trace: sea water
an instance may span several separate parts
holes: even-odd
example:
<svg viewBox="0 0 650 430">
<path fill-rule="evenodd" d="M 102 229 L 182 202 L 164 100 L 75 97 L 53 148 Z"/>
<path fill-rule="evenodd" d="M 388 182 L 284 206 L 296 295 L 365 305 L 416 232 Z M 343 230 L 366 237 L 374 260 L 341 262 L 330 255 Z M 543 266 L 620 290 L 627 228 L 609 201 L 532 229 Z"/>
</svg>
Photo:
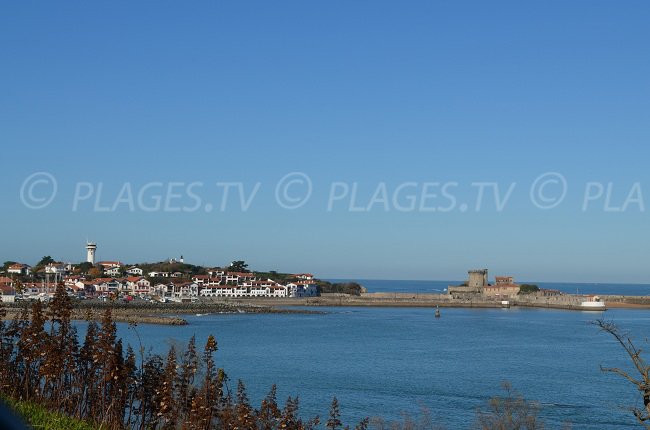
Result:
<svg viewBox="0 0 650 430">
<path fill-rule="evenodd" d="M 416 416 L 421 407 L 429 409 L 436 422 L 448 429 L 470 428 L 474 421 L 476 408 L 485 407 L 491 397 L 503 394 L 500 385 L 506 380 L 527 398 L 539 402 L 542 407 L 541 416 L 550 428 L 559 428 L 568 421 L 577 429 L 620 429 L 633 427 L 634 419 L 625 407 L 642 405 L 633 386 L 619 377 L 601 372 L 600 365 L 629 367 L 629 360 L 611 336 L 589 323 L 599 317 L 615 321 L 642 345 L 650 323 L 650 312 L 643 310 L 609 310 L 605 312 L 585 312 L 542 309 L 442 309 L 442 318 L 434 318 L 431 308 L 326 308 L 324 314 L 214 314 L 186 317 L 188 326 L 161 326 L 140 324 L 136 329 L 147 351 L 165 355 L 170 344 L 185 345 L 192 335 L 196 336 L 199 351 L 209 334 L 215 335 L 220 346 L 215 359 L 230 377 L 230 389 L 236 389 L 237 378 L 245 381 L 252 404 L 258 405 L 273 383 L 278 385 L 278 397 L 299 396 L 303 416 L 326 416 L 332 396 L 338 397 L 344 421 L 353 423 L 367 416 L 380 416 L 390 420 L 398 419 L 403 412 Z M 138 336 L 125 324 L 118 324 L 120 337 L 137 348 Z"/>
</svg>

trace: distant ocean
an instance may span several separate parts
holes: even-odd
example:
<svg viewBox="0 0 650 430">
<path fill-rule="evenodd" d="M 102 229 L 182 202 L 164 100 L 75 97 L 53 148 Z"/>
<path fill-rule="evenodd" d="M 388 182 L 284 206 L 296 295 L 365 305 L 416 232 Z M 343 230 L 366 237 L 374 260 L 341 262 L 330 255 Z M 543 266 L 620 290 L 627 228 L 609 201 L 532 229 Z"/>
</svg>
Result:
<svg viewBox="0 0 650 430">
<path fill-rule="evenodd" d="M 360 279 L 327 279 L 331 282 L 356 282 L 362 285 L 370 292 L 393 292 L 424 293 L 443 293 L 449 285 L 458 285 L 463 281 L 426 281 L 404 280 L 382 280 Z M 542 288 L 559 290 L 566 293 L 577 294 L 625 295 L 646 296 L 650 295 L 650 284 L 622 284 L 600 283 L 561 283 L 539 282 L 530 281 L 525 283 L 535 284 Z"/>
</svg>

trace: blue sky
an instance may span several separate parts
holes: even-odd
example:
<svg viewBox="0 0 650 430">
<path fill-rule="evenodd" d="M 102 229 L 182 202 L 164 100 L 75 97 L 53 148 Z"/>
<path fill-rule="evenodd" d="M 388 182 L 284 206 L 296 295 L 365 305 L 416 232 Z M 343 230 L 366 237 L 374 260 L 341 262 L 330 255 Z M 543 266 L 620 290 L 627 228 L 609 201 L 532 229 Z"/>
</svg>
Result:
<svg viewBox="0 0 650 430">
<path fill-rule="evenodd" d="M 3 3 L 0 7 L 0 43 L 3 48 L 0 72 L 0 133 L 4 195 L 0 208 L 0 259 L 35 263 L 43 254 L 74 263 L 83 260 L 86 237 L 98 242 L 98 258 L 128 261 L 154 261 L 183 254 L 190 263 L 216 265 L 243 258 L 255 269 L 311 272 L 325 278 L 462 279 L 469 267 L 488 267 L 494 273 L 541 281 L 629 282 L 648 283 L 650 200 L 650 44 L 650 5 L 646 2 L 577 1 L 573 2 L 280 2 L 111 2 Z M 568 185 L 565 198 L 553 209 L 538 209 L 529 194 L 535 179 L 548 172 L 560 173 Z M 303 206 L 288 211 L 274 197 L 280 180 L 295 171 L 310 179 L 313 191 Z M 24 205 L 25 179 L 40 171 L 56 179 L 57 191 L 50 205 L 38 210 Z M 458 183 L 449 188 L 456 201 L 436 197 L 425 200 L 424 207 L 452 207 L 448 212 L 419 210 L 424 183 Z M 501 198 L 515 182 L 511 197 L 500 211 L 487 197 L 477 211 L 477 183 L 497 184 Z M 242 210 L 234 187 L 221 211 L 223 188 L 216 183 L 239 183 L 246 196 L 260 183 L 248 209 Z M 582 211 L 588 182 L 611 186 L 611 198 L 593 198 Z M 357 184 L 357 195 L 331 199 L 334 183 Z M 169 198 L 171 211 L 151 208 L 156 197 Z M 302 198 L 301 184 L 292 183 L 286 191 L 289 198 Z M 543 189 L 544 198 L 561 193 L 556 182 Z M 419 202 L 414 210 L 401 210 L 410 195 Z M 36 184 L 32 195 L 47 195 L 47 185 Z M 380 202 L 369 206 L 378 187 Z M 402 183 L 415 183 L 395 195 Z M 146 205 L 135 198 L 142 189 Z M 383 183 L 389 200 L 381 201 Z"/>
</svg>

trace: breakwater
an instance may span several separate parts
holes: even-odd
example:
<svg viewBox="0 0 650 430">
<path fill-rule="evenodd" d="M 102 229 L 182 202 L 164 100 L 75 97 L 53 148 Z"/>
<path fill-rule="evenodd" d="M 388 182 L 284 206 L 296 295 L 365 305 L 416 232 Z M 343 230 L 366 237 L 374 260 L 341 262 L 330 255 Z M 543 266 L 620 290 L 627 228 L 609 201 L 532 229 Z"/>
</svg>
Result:
<svg viewBox="0 0 650 430">
<path fill-rule="evenodd" d="M 378 293 L 364 293 L 359 296 L 343 294 L 324 294 L 319 297 L 295 298 L 203 298 L 197 303 L 118 302 L 78 301 L 74 303 L 73 320 L 100 320 L 107 307 L 112 309 L 113 319 L 118 322 L 165 325 L 187 325 L 187 320 L 182 316 L 187 315 L 225 314 L 250 314 L 323 313 L 317 310 L 297 309 L 290 308 L 351 307 L 475 308 L 504 308 L 501 300 L 482 296 L 470 297 L 454 297 L 448 294 L 380 292 Z M 586 310 L 581 305 L 589 296 L 564 294 L 555 296 L 542 296 L 526 295 L 507 299 L 509 307 L 519 306 L 523 307 L 574 310 Z M 607 308 L 650 308 L 650 297 L 643 296 L 602 295 L 601 299 L 606 302 Z M 26 303 L 8 303 L 3 306 L 7 313 L 5 319 L 12 319 L 19 315 Z"/>
<path fill-rule="evenodd" d="M 515 306 L 573 310 L 584 310 L 580 303 L 589 300 L 589 296 L 576 295 L 538 296 L 524 295 L 513 298 L 496 299 L 479 295 L 475 296 L 455 297 L 448 294 L 416 293 L 395 293 L 383 292 L 381 293 L 364 293 L 359 296 L 340 294 L 324 294 L 320 297 L 298 298 L 262 298 L 214 299 L 229 303 L 248 304 L 289 307 L 293 306 L 310 307 L 336 307 L 340 306 L 363 307 L 421 307 L 476 308 L 503 308 L 502 300 L 508 300 L 508 306 Z M 650 307 L 650 300 L 647 305 Z"/>
</svg>

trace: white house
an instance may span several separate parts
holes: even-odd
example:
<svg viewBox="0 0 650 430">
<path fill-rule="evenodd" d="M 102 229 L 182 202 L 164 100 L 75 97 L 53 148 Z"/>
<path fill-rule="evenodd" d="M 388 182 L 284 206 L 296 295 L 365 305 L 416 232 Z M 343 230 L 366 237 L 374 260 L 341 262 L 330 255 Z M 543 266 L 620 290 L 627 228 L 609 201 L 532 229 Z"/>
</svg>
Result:
<svg viewBox="0 0 650 430">
<path fill-rule="evenodd" d="M 126 271 L 127 274 L 134 276 L 142 276 L 143 274 L 143 270 L 137 267 L 133 266 Z"/>
<path fill-rule="evenodd" d="M 95 288 L 96 292 L 109 293 L 116 293 L 121 291 L 124 287 L 122 283 L 114 278 L 98 278 L 91 282 Z"/>
<path fill-rule="evenodd" d="M 71 285 L 66 284 L 67 287 L 72 288 L 77 291 L 84 291 L 87 295 L 95 292 L 95 285 L 93 281 L 89 281 L 79 280 L 78 281 Z"/>
<path fill-rule="evenodd" d="M 137 294 L 145 294 L 149 293 L 151 285 L 150 281 L 143 277 L 127 277 L 126 280 L 126 288 L 131 291 Z"/>
<path fill-rule="evenodd" d="M 106 268 L 104 270 L 104 274 L 115 277 L 116 276 L 120 276 L 121 274 L 121 268 L 118 266 L 114 267 Z"/>
<path fill-rule="evenodd" d="M 207 271 L 209 276 L 212 277 L 216 277 L 223 276 L 225 273 L 222 269 L 218 268 L 212 268 L 214 269 L 210 269 Z"/>
<path fill-rule="evenodd" d="M 238 273 L 230 273 L 230 272 L 225 275 L 225 282 L 229 284 L 238 284 L 239 282 L 240 277 Z"/>
<path fill-rule="evenodd" d="M 153 272 L 148 272 L 147 276 L 150 277 L 154 278 L 158 277 L 170 277 L 170 272 L 163 272 L 151 271 Z"/>
<path fill-rule="evenodd" d="M 25 275 L 29 275 L 31 271 L 31 267 L 29 265 L 18 263 L 9 266 L 7 272 L 11 274 Z"/>
<path fill-rule="evenodd" d="M 276 287 L 271 287 L 272 297 L 288 297 L 287 290 L 286 286 L 278 285 L 274 286 Z"/>
<path fill-rule="evenodd" d="M 101 265 L 104 269 L 116 267 L 122 267 L 122 263 L 118 261 L 102 261 L 97 263 L 97 264 Z"/>
<path fill-rule="evenodd" d="M 200 286 L 208 283 L 210 279 L 210 275 L 193 275 L 191 279 L 192 279 L 192 281 L 200 285 Z"/>
<path fill-rule="evenodd" d="M 225 297 L 243 297 L 247 295 L 246 288 L 233 285 L 216 285 L 218 286 L 204 287 L 200 290 L 200 296 Z"/>
<path fill-rule="evenodd" d="M 155 285 L 151 285 L 149 289 L 149 294 L 153 296 L 158 296 L 163 297 L 165 292 L 166 292 L 167 286 L 166 284 L 160 283 Z"/>
<path fill-rule="evenodd" d="M 175 284 L 171 282 L 167 284 L 164 292 L 164 297 L 173 298 L 186 298 L 197 297 L 199 294 L 199 286 L 195 283 L 191 282 L 179 283 Z"/>
<path fill-rule="evenodd" d="M 51 263 L 45 266 L 45 273 L 50 274 L 64 274 L 66 271 L 66 265 L 62 263 Z"/>
<path fill-rule="evenodd" d="M 66 276 L 63 281 L 66 287 L 72 287 L 72 286 L 77 284 L 85 279 L 84 277 L 80 276 Z"/>
<path fill-rule="evenodd" d="M 225 283 L 237 284 L 242 283 L 247 281 L 251 281 L 256 279 L 254 274 L 250 273 L 240 272 L 227 272 L 223 275 L 219 275 Z"/>
</svg>

